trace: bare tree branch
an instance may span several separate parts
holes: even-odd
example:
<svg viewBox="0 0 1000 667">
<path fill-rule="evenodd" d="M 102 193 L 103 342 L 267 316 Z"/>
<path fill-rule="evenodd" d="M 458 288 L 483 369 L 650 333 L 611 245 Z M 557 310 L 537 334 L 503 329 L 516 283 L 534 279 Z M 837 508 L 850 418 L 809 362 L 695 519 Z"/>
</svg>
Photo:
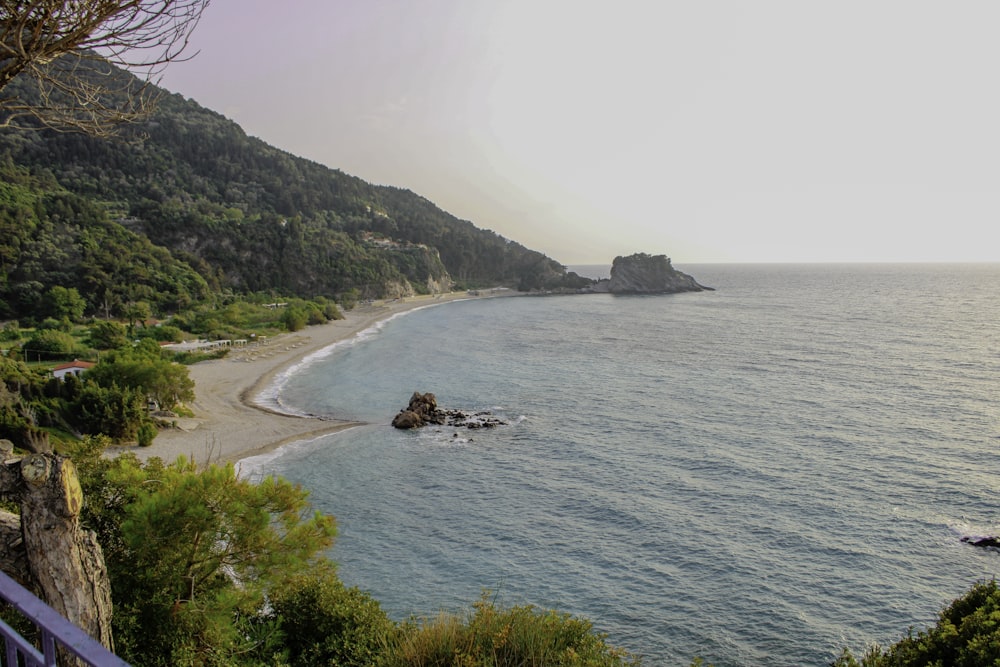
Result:
<svg viewBox="0 0 1000 667">
<path fill-rule="evenodd" d="M 116 126 L 148 115 L 155 100 L 155 86 L 166 64 L 185 59 L 189 38 L 210 0 L 0 0 L 0 127 L 43 127 L 105 135 L 113 132 Z M 8 86 L 18 78 L 32 80 L 35 86 Z"/>
</svg>

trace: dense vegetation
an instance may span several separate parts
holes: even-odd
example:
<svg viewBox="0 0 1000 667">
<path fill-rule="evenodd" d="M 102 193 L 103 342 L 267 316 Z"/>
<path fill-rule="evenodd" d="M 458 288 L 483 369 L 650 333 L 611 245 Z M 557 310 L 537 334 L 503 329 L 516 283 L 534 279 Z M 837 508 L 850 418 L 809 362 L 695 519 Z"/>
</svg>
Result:
<svg viewBox="0 0 1000 667">
<path fill-rule="evenodd" d="M 210 294 L 263 292 L 306 298 L 374 298 L 498 284 L 528 289 L 561 285 L 568 279 L 562 266 L 543 255 L 451 215 L 411 191 L 369 184 L 339 171 L 283 152 L 245 134 L 238 125 L 190 100 L 164 92 L 154 116 L 110 139 L 50 131 L 2 130 L 0 138 L 0 317 L 37 317 L 38 296 L 55 285 L 77 288 L 89 314 L 119 315 L 127 303 L 145 300 L 159 316 L 207 299 Z M 31 97 L 30 79 L 12 83 L 24 97 Z"/>
<path fill-rule="evenodd" d="M 334 303 L 320 297 L 314 300 L 291 299 L 279 308 L 265 303 L 266 295 L 219 298 L 214 302 L 195 305 L 164 322 L 152 323 L 149 302 L 131 302 L 124 307 L 126 321 L 82 318 L 83 300 L 76 289 L 56 286 L 41 294 L 39 309 L 50 315 L 30 328 L 22 328 L 18 321 L 8 321 L 0 331 L 0 343 L 7 351 L 0 355 L 0 439 L 9 439 L 25 450 L 44 451 L 53 446 L 58 452 L 84 435 L 106 435 L 116 442 L 150 444 L 162 426 L 169 426 L 178 415 L 188 414 L 185 405 L 194 398 L 194 388 L 184 364 L 225 355 L 227 349 L 177 352 L 160 346 L 166 342 L 179 342 L 182 338 L 251 339 L 343 317 Z M 86 374 L 55 379 L 49 371 L 60 362 L 72 359 L 99 360 Z"/>
<path fill-rule="evenodd" d="M 160 311 L 173 311 L 209 297 L 209 282 L 188 264 L 175 258 L 169 251 L 111 221 L 105 208 L 94 201 L 66 191 L 47 172 L 35 177 L 24 167 L 14 165 L 9 158 L 0 163 L 0 318 L 82 316 L 84 312 L 124 315 L 128 304 L 144 300 Z M 47 296 L 53 288 L 72 289 L 80 299 L 75 310 L 62 307 Z"/>
</svg>

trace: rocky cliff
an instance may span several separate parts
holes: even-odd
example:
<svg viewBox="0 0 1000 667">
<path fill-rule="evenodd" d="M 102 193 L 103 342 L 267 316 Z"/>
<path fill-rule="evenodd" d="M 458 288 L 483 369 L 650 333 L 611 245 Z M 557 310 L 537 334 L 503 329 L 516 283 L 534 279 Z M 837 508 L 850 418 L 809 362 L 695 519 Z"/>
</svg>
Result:
<svg viewBox="0 0 1000 667">
<path fill-rule="evenodd" d="M 701 285 L 691 276 L 673 268 L 670 259 L 664 255 L 651 255 L 644 253 L 638 253 L 625 257 L 619 256 L 614 259 L 609 280 L 601 280 L 594 286 L 593 291 L 620 294 L 649 294 L 700 291 L 713 289 Z"/>
</svg>

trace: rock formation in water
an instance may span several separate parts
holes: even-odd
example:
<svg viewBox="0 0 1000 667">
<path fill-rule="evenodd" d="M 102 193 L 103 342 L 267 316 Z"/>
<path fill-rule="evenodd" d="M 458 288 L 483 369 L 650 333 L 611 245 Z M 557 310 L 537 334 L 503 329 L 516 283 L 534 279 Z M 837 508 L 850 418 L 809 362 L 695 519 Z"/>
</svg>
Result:
<svg viewBox="0 0 1000 667">
<path fill-rule="evenodd" d="M 961 538 L 961 541 L 976 546 L 981 547 L 1000 548 L 1000 538 L 992 536 L 984 537 L 970 537 L 966 536 Z"/>
<path fill-rule="evenodd" d="M 598 281 L 591 291 L 619 294 L 656 294 L 701 291 L 713 289 L 701 285 L 691 276 L 673 268 L 670 258 L 663 255 L 651 255 L 644 253 L 638 253 L 625 257 L 616 257 L 612 265 L 610 279 Z"/>
<path fill-rule="evenodd" d="M 401 429 L 417 428 L 428 424 L 461 427 L 472 429 L 489 428 L 504 425 L 507 423 L 488 412 L 468 412 L 452 409 L 444 409 L 438 408 L 435 394 L 415 392 L 412 396 L 407 407 L 401 410 L 392 420 L 392 426 Z"/>
</svg>

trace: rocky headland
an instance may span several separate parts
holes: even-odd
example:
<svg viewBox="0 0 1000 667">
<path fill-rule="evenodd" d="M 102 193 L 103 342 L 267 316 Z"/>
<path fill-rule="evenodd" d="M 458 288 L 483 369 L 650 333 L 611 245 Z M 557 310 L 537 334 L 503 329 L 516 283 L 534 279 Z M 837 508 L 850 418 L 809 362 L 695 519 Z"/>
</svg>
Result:
<svg viewBox="0 0 1000 667">
<path fill-rule="evenodd" d="M 599 280 L 583 291 L 599 293 L 626 294 L 660 294 L 705 291 L 714 289 L 699 284 L 693 277 L 674 268 L 666 255 L 651 255 L 644 253 L 637 253 L 626 257 L 620 256 L 614 259 L 610 274 L 610 279 Z"/>
</svg>

